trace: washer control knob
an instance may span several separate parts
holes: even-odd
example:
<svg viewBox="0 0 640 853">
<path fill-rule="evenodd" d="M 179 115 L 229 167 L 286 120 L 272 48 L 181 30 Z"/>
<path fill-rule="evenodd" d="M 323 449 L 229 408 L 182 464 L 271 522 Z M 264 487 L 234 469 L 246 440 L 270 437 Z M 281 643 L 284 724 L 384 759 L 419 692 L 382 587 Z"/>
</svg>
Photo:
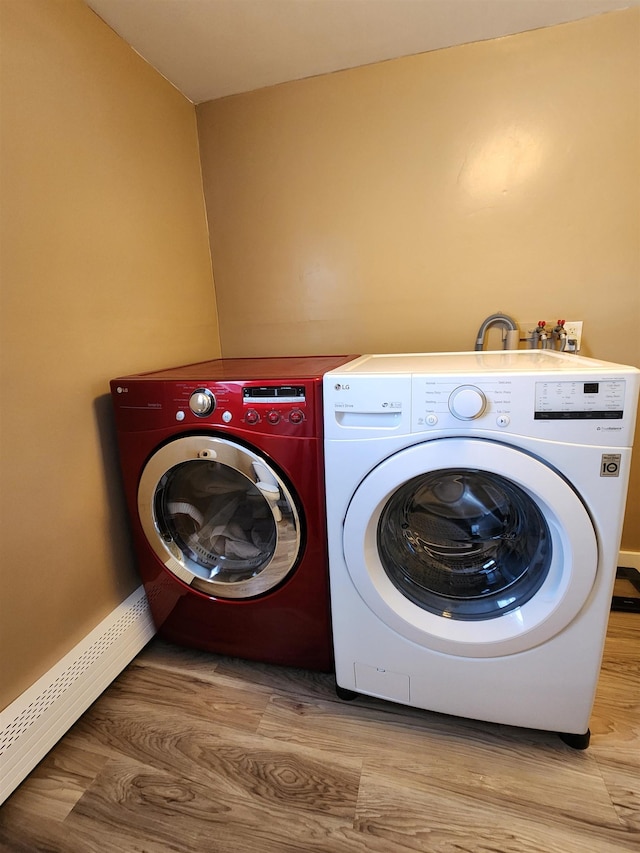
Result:
<svg viewBox="0 0 640 853">
<path fill-rule="evenodd" d="M 472 420 L 481 416 L 485 409 L 486 405 L 486 398 L 483 392 L 475 386 L 467 385 L 459 387 L 453 391 L 449 398 L 449 408 L 452 414 L 457 418 L 463 420 Z"/>
<path fill-rule="evenodd" d="M 296 424 L 302 423 L 304 419 L 304 413 L 299 409 L 293 409 L 290 413 L 288 418 L 291 423 Z"/>
<path fill-rule="evenodd" d="M 204 417 L 211 413 L 215 408 L 215 397 L 209 389 L 203 388 L 195 390 L 191 395 L 189 401 L 189 407 L 194 414 L 199 417 Z"/>
<path fill-rule="evenodd" d="M 268 423 L 274 425 L 279 423 L 281 418 L 279 412 L 273 410 L 269 411 L 266 417 Z"/>
<path fill-rule="evenodd" d="M 254 409 L 249 409 L 245 414 L 245 423 L 252 425 L 257 424 L 260 420 L 260 416 L 258 412 Z"/>
</svg>

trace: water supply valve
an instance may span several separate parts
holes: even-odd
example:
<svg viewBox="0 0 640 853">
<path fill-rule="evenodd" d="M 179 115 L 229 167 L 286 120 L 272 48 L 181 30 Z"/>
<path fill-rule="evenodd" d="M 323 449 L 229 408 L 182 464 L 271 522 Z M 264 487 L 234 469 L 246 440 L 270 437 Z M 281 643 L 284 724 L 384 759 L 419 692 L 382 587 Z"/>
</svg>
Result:
<svg viewBox="0 0 640 853">
<path fill-rule="evenodd" d="M 534 331 L 534 340 L 536 341 L 536 345 L 538 344 L 544 348 L 548 348 L 549 336 L 546 330 L 546 321 L 541 320 L 538 321 L 536 329 Z"/>
<path fill-rule="evenodd" d="M 564 327 L 565 327 L 565 319 L 560 320 L 560 318 L 552 331 L 554 342 L 558 342 L 560 351 L 565 351 L 568 337 Z"/>
</svg>

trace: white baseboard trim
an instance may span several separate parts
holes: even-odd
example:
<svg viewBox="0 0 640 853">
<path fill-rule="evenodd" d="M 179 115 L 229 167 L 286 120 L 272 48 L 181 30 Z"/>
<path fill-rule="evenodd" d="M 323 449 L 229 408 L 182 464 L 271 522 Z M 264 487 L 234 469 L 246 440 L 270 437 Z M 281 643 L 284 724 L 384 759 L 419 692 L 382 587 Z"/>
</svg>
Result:
<svg viewBox="0 0 640 853">
<path fill-rule="evenodd" d="M 640 571 L 640 552 L 624 551 L 620 551 L 619 554 L 618 566 L 634 568 Z"/>
<path fill-rule="evenodd" d="M 92 631 L 53 667 L 5 709 L 0 714 L 0 804 L 8 797 L 55 744 L 131 661 L 154 635 L 155 631 L 144 589 L 141 585 Z"/>
</svg>

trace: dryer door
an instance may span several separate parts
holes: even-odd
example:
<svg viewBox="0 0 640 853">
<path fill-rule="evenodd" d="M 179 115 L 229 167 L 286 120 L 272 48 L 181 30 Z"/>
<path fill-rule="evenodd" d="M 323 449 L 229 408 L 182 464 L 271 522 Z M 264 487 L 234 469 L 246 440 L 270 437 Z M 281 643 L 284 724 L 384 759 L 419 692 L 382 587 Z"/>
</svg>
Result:
<svg viewBox="0 0 640 853">
<path fill-rule="evenodd" d="M 508 445 L 473 438 L 451 438 L 431 441 L 402 450 L 379 465 L 360 484 L 347 511 L 344 528 L 344 550 L 348 571 L 359 593 L 380 619 L 410 640 L 441 652 L 476 657 L 490 657 L 518 652 L 546 641 L 567 626 L 584 606 L 596 576 L 598 549 L 595 531 L 585 505 L 563 477 L 533 456 Z"/>
<path fill-rule="evenodd" d="M 143 530 L 151 546 L 168 570 L 193 588 L 213 596 L 232 599 L 248 598 L 262 594 L 278 585 L 295 567 L 301 547 L 300 520 L 294 499 L 284 481 L 263 457 L 230 440 L 211 436 L 189 436 L 176 439 L 158 449 L 148 461 L 141 476 L 138 493 L 138 511 Z"/>
</svg>

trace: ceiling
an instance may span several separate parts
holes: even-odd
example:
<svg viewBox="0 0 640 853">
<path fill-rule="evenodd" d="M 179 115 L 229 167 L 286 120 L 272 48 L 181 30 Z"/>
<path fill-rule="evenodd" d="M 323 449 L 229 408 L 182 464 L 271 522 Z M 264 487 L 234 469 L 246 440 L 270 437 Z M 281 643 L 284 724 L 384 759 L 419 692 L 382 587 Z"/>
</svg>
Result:
<svg viewBox="0 0 640 853">
<path fill-rule="evenodd" d="M 553 25 L 640 4 L 640 0 L 84 0 L 114 30 L 191 101 L 197 103 L 285 82 L 473 41 L 478 41 Z"/>
</svg>

